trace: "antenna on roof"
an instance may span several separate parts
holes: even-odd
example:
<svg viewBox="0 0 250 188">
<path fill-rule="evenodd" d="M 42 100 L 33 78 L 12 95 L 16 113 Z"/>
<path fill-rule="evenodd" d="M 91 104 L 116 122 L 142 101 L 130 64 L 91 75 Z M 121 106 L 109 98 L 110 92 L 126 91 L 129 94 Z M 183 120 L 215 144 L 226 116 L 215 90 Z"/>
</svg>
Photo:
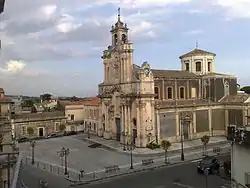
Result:
<svg viewBox="0 0 250 188">
<path fill-rule="evenodd" d="M 194 48 L 198 49 L 198 42 L 196 42 L 196 47 Z"/>
</svg>

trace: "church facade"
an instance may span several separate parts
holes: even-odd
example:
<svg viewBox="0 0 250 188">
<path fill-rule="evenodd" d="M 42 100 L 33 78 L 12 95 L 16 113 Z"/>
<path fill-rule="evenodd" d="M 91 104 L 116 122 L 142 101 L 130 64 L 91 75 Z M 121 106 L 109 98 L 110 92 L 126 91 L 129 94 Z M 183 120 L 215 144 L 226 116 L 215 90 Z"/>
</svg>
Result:
<svg viewBox="0 0 250 188">
<path fill-rule="evenodd" d="M 146 147 L 147 144 L 153 142 L 160 144 L 161 140 L 168 140 L 172 142 L 178 142 L 182 137 L 186 140 L 199 138 L 205 135 L 225 135 L 227 126 L 230 124 L 244 125 L 247 120 L 245 119 L 248 107 L 248 94 L 237 94 L 237 78 L 230 75 L 215 73 L 215 54 L 197 48 L 179 57 L 181 65 L 181 70 L 157 70 L 152 68 L 148 62 L 144 62 L 139 65 L 135 64 L 133 58 L 134 49 L 133 44 L 129 41 L 128 34 L 129 30 L 126 24 L 121 21 L 120 14 L 118 12 L 118 19 L 114 26 L 111 27 L 112 42 L 103 53 L 102 57 L 104 66 L 104 79 L 102 83 L 98 85 L 99 89 L 100 107 L 100 120 L 97 133 L 98 135 L 107 139 L 115 139 L 119 141 L 123 144 L 129 143 L 133 143 L 138 147 Z"/>
</svg>

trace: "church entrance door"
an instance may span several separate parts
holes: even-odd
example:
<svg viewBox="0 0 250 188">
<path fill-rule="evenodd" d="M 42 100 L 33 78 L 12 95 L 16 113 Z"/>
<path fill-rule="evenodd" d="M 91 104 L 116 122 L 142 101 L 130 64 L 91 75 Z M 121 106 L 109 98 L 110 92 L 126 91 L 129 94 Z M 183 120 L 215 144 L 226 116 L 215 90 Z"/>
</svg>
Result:
<svg viewBox="0 0 250 188">
<path fill-rule="evenodd" d="M 120 141 L 121 135 L 121 127 L 120 118 L 116 118 L 115 120 L 116 124 L 116 140 L 119 141 Z"/>
<path fill-rule="evenodd" d="M 137 143 L 136 142 L 137 134 L 137 129 L 133 129 L 133 144 Z"/>
<path fill-rule="evenodd" d="M 188 140 L 189 138 L 189 128 L 190 122 L 185 122 L 183 125 L 183 134 L 184 140 Z"/>
</svg>

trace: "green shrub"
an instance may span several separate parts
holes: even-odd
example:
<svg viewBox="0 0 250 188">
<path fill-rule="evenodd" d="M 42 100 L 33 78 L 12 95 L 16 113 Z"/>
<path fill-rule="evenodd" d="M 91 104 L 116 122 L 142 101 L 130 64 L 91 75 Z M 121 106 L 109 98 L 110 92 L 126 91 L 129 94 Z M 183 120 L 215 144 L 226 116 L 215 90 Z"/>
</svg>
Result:
<svg viewBox="0 0 250 188">
<path fill-rule="evenodd" d="M 146 145 L 146 147 L 153 150 L 154 149 L 160 148 L 160 145 L 159 145 L 155 143 L 150 143 Z"/>
</svg>

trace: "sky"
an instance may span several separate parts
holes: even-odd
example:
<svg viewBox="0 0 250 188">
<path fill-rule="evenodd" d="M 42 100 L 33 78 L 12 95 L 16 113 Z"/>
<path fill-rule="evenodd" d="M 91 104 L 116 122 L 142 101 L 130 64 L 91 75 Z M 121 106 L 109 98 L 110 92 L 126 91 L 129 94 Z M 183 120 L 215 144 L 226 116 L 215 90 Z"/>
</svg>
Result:
<svg viewBox="0 0 250 188">
<path fill-rule="evenodd" d="M 237 76 L 239 84 L 248 86 L 250 77 L 249 71 L 250 67 L 250 0 L 17 0 L 6 0 L 4 13 L 0 17 L 0 38 L 3 42 L 0 57 L 0 87 L 4 87 L 6 94 L 37 95 L 48 92 L 58 96 L 92 96 L 97 94 L 99 84 L 103 79 L 103 65 L 101 57 L 102 53 L 111 43 L 110 29 L 117 19 L 117 8 L 121 7 L 121 19 L 129 26 L 129 40 L 134 44 L 134 63 L 140 65 L 146 60 L 154 69 L 180 69 L 179 56 L 195 48 L 197 41 L 200 48 L 217 54 L 215 65 L 216 72 L 231 74 Z"/>
</svg>

